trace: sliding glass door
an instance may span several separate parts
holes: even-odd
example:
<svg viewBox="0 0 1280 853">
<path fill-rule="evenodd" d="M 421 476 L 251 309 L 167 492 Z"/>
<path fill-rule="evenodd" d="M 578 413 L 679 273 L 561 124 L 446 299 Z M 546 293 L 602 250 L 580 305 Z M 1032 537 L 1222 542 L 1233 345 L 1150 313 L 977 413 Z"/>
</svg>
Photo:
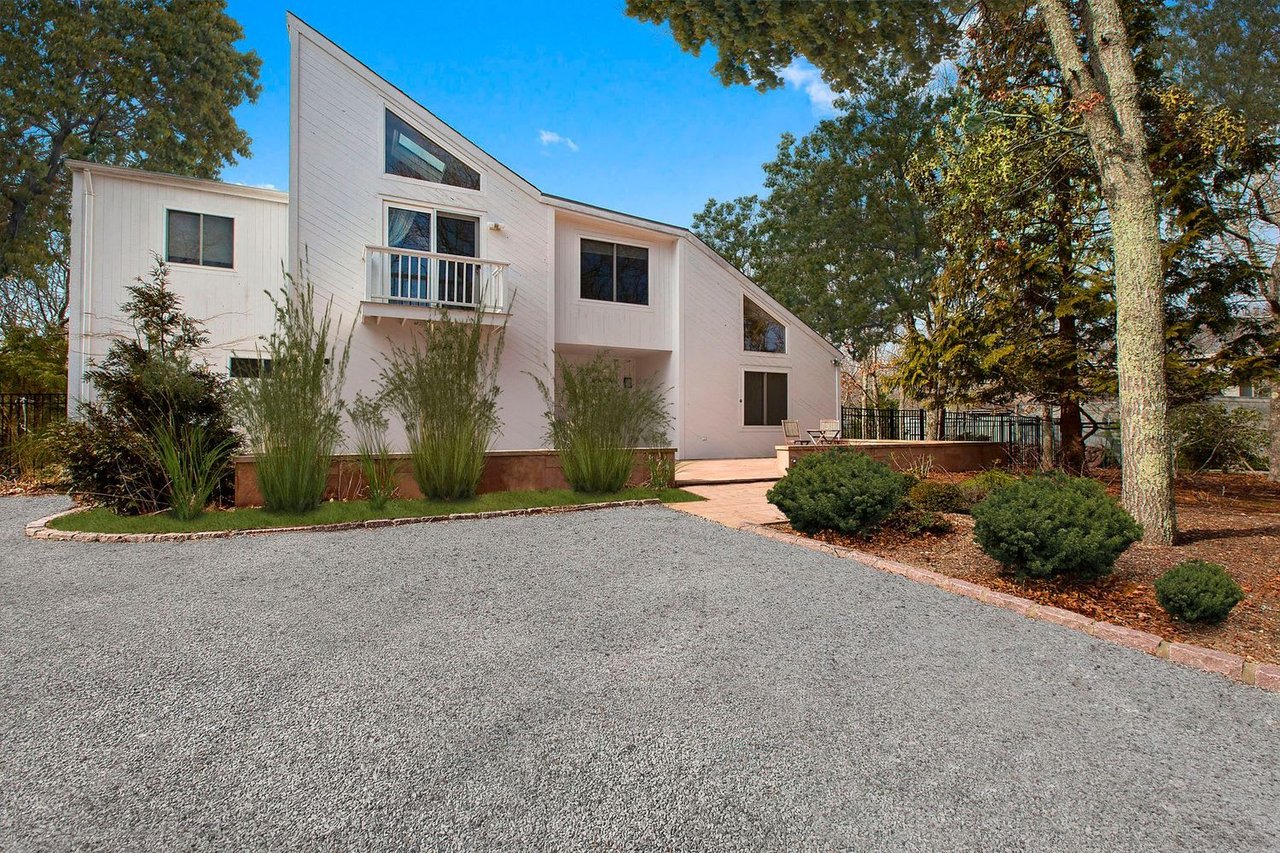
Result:
<svg viewBox="0 0 1280 853">
<path fill-rule="evenodd" d="M 438 258 L 432 259 L 410 254 L 395 254 L 391 256 L 390 295 L 391 301 L 412 302 L 441 302 L 474 306 L 477 298 L 477 264 L 460 259 L 477 257 L 478 218 L 433 211 L 387 207 L 387 246 L 417 251 L 455 256 L 460 260 Z"/>
</svg>

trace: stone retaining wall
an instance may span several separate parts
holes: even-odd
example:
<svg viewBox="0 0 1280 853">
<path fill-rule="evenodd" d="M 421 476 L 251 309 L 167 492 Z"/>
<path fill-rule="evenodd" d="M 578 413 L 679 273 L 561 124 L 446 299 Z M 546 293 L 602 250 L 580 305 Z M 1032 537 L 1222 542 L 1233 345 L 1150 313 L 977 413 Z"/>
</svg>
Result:
<svg viewBox="0 0 1280 853">
<path fill-rule="evenodd" d="M 478 493 L 568 488 L 557 452 L 553 450 L 524 450 L 520 451 L 493 451 L 487 454 L 485 469 L 478 488 Z M 358 499 L 364 491 L 365 483 L 355 455 L 335 456 L 329 472 L 325 499 L 349 500 Z M 260 506 L 263 502 L 257 479 L 253 456 L 239 456 L 234 460 L 235 476 L 235 506 L 240 507 Z M 397 474 L 398 496 L 409 499 L 421 498 L 422 494 L 413 478 L 408 454 L 393 454 Z M 648 457 L 658 455 L 674 461 L 675 448 L 638 450 L 629 485 L 642 485 L 649 478 Z"/>
</svg>

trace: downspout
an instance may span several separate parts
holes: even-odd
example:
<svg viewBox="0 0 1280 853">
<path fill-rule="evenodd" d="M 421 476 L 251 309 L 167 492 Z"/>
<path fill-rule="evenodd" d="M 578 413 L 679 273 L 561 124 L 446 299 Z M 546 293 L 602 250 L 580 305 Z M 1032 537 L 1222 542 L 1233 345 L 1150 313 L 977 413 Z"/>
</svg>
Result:
<svg viewBox="0 0 1280 853">
<path fill-rule="evenodd" d="M 84 376 L 89 366 L 89 357 L 92 334 L 92 256 L 94 217 L 94 203 L 93 174 L 90 169 L 84 169 L 83 216 L 80 278 L 81 340 L 80 344 L 81 354 L 79 375 L 75 378 L 76 393 L 75 398 L 77 402 L 85 400 Z M 70 409 L 71 400 L 67 402 Z"/>
</svg>

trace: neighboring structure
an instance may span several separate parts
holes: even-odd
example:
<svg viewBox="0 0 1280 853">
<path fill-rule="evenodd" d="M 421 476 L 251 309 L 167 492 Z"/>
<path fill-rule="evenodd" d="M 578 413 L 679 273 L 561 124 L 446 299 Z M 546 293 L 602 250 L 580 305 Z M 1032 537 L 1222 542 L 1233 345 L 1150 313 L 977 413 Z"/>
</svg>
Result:
<svg viewBox="0 0 1280 853">
<path fill-rule="evenodd" d="M 1242 408 L 1257 412 L 1264 418 L 1269 417 L 1272 402 L 1270 385 L 1245 382 L 1238 385 L 1226 388 L 1211 401 L 1223 405 L 1230 409 Z"/>
<path fill-rule="evenodd" d="M 73 162 L 70 391 L 73 399 L 91 392 L 81 379 L 86 358 L 102 357 L 110 336 L 125 331 L 118 316 L 128 282 L 149 268 L 151 251 L 169 257 L 174 287 L 189 314 L 205 320 L 210 332 L 209 362 L 238 376 L 257 370 L 256 340 L 271 329 L 272 309 L 264 291 L 280 288 L 282 264 L 307 276 L 353 332 L 347 396 L 374 386 L 387 349 L 410 342 L 414 323 L 430 322 L 442 306 L 462 316 L 480 307 L 492 323 L 507 323 L 500 377 L 502 430 L 496 450 L 544 447 L 544 405 L 532 377 L 550 381 L 557 355 L 574 362 L 606 349 L 621 361 L 623 383 L 651 378 L 669 389 L 673 442 L 684 459 L 773 455 L 785 417 L 812 424 L 838 415 L 840 353 L 686 229 L 544 194 L 291 14 L 291 163 L 290 194 Z M 396 424 L 393 440 L 404 444 Z"/>
</svg>

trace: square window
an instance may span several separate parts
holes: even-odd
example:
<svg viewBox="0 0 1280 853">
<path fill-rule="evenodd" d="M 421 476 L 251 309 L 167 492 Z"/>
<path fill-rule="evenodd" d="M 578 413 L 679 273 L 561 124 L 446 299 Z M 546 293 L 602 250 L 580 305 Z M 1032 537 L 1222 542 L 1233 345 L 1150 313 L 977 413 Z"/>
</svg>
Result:
<svg viewBox="0 0 1280 853">
<path fill-rule="evenodd" d="M 231 269 L 234 265 L 234 219 L 227 217 L 172 210 L 168 210 L 166 221 L 166 262 Z"/>
<path fill-rule="evenodd" d="M 583 238 L 581 242 L 581 275 L 580 292 L 581 298 L 638 305 L 649 305 L 648 274 L 649 249 Z"/>
</svg>

